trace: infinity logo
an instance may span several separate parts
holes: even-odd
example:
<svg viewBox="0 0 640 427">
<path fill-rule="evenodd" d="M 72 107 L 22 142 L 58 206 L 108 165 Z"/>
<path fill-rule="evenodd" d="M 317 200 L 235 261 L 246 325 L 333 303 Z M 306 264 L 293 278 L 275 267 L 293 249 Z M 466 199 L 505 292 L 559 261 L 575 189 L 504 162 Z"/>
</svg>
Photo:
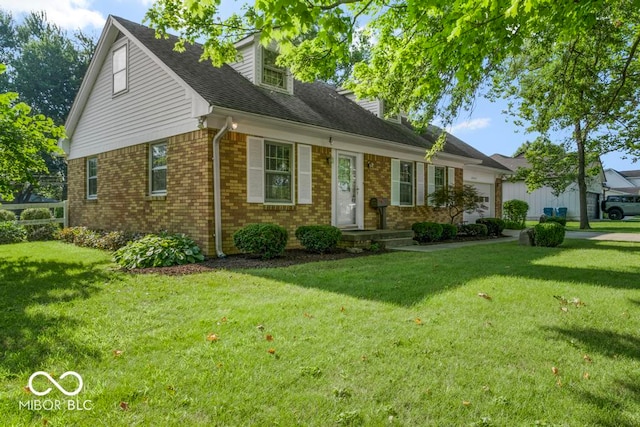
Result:
<svg viewBox="0 0 640 427">
<path fill-rule="evenodd" d="M 52 389 L 51 387 L 42 392 L 35 390 L 32 383 L 34 379 L 38 376 L 43 376 L 47 378 L 58 390 L 67 396 L 74 396 L 78 394 L 82 390 L 83 386 L 83 380 L 81 376 L 77 373 L 73 371 L 68 371 L 60 375 L 59 379 L 61 380 L 70 375 L 76 377 L 79 383 L 77 390 L 70 392 L 65 389 L 52 377 L 46 372 L 42 371 L 37 371 L 31 375 L 28 382 L 28 386 L 32 393 L 38 396 L 42 396 L 46 395 L 50 393 Z"/>
</svg>

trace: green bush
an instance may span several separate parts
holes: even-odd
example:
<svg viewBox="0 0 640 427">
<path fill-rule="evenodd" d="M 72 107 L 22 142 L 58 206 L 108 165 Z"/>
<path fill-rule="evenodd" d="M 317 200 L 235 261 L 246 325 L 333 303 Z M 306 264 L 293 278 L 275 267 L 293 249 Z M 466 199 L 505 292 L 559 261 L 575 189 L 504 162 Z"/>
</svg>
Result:
<svg viewBox="0 0 640 427">
<path fill-rule="evenodd" d="M 484 224 L 464 224 L 459 227 L 458 233 L 463 234 L 467 236 L 476 236 L 483 237 L 488 236 L 488 227 Z"/>
<path fill-rule="evenodd" d="M 58 223 L 47 223 L 49 224 L 31 225 L 23 225 L 27 233 L 27 239 L 30 241 L 38 241 L 51 240 L 55 239 L 56 234 L 59 229 Z M 20 216 L 20 221 L 37 220 L 43 220 L 52 219 L 51 211 L 47 208 L 30 208 L 23 211 Z"/>
<path fill-rule="evenodd" d="M 341 230 L 336 227 L 328 225 L 312 225 L 308 226 L 301 226 L 296 229 L 295 235 L 305 249 L 311 252 L 320 253 L 324 253 L 335 249 L 340 240 L 342 235 Z"/>
<path fill-rule="evenodd" d="M 556 222 L 544 222 L 546 223 L 541 223 L 534 226 L 534 242 L 535 246 L 554 247 L 558 246 L 564 241 L 565 233 L 565 228 L 560 224 Z"/>
<path fill-rule="evenodd" d="M 274 258 L 281 255 L 284 251 L 288 240 L 288 234 L 285 228 L 275 224 L 270 223 L 260 224 L 249 224 L 235 232 L 233 236 L 234 245 L 242 252 L 259 255 L 264 259 Z"/>
<path fill-rule="evenodd" d="M 433 242 L 440 240 L 443 233 L 443 229 L 442 225 L 437 223 L 431 222 L 420 222 L 412 224 L 412 229 L 414 232 L 414 240 L 420 243 Z"/>
<path fill-rule="evenodd" d="M 80 246 L 112 251 L 114 251 L 126 245 L 132 241 L 139 240 L 143 235 L 139 233 L 120 231 L 97 231 L 91 230 L 85 227 L 69 227 L 58 231 L 56 237 L 60 240 Z"/>
<path fill-rule="evenodd" d="M 200 262 L 205 258 L 200 249 L 193 240 L 182 234 L 162 234 L 160 235 L 150 234 L 138 240 L 131 242 L 119 249 L 114 254 L 114 261 L 126 269 L 154 267 L 162 267 Z"/>
<path fill-rule="evenodd" d="M 14 212 L 9 210 L 1 209 L 0 210 L 0 222 L 7 221 L 14 221 L 16 220 L 16 216 Z"/>
<path fill-rule="evenodd" d="M 517 230 L 521 230 L 527 227 L 526 226 L 525 224 L 524 224 L 508 220 L 505 220 L 505 229 Z"/>
<path fill-rule="evenodd" d="M 442 223 L 444 224 L 441 224 L 443 230 L 441 235 L 440 240 L 449 240 L 454 239 L 457 235 L 458 231 L 458 227 L 455 225 L 446 223 Z"/>
<path fill-rule="evenodd" d="M 556 217 L 542 216 L 540 219 L 540 223 L 545 223 L 552 222 L 557 223 L 563 226 L 563 227 L 566 226 L 567 220 L 565 217 Z"/>
<path fill-rule="evenodd" d="M 483 224 L 487 226 L 489 236 L 500 236 L 506 225 L 505 221 L 499 218 L 480 218 L 476 220 L 476 224 Z"/>
<path fill-rule="evenodd" d="M 13 221 L 0 221 L 0 244 L 8 244 L 19 243 L 25 240 L 27 236 L 27 234 L 24 228 Z"/>
<path fill-rule="evenodd" d="M 529 207 L 528 203 L 524 201 L 520 200 L 510 200 L 503 203 L 503 216 L 507 223 L 507 228 L 512 229 L 521 229 L 525 228 L 525 223 L 527 214 Z M 513 225 L 517 225 L 514 228 Z"/>
</svg>

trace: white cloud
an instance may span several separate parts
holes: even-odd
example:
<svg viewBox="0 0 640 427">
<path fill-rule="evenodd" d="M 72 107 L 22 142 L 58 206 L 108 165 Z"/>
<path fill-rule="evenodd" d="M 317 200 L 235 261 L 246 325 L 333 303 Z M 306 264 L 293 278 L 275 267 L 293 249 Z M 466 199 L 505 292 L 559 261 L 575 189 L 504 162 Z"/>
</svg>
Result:
<svg viewBox="0 0 640 427">
<path fill-rule="evenodd" d="M 0 8 L 11 13 L 16 17 L 22 14 L 33 12 L 45 11 L 48 21 L 66 29 L 72 30 L 90 28 L 102 28 L 106 20 L 102 13 L 91 9 L 91 2 L 86 0 L 0 0 Z"/>
<path fill-rule="evenodd" d="M 486 128 L 490 126 L 491 118 L 477 118 L 457 123 L 446 130 L 450 133 L 454 133 L 462 131 L 471 131 Z"/>
</svg>

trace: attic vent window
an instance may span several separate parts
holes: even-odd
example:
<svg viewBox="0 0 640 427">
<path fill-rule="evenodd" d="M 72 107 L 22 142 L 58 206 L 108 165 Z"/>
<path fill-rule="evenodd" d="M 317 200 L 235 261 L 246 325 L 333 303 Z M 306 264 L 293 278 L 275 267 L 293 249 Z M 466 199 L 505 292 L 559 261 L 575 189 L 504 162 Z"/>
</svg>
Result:
<svg viewBox="0 0 640 427">
<path fill-rule="evenodd" d="M 113 94 L 115 95 L 121 92 L 126 91 L 128 87 L 127 68 L 128 57 L 127 56 L 127 46 L 125 43 L 124 45 L 114 50 L 112 56 L 113 89 Z"/>
<path fill-rule="evenodd" d="M 276 59 L 278 55 L 276 52 L 263 48 L 263 52 L 262 83 L 271 86 L 287 90 L 287 83 L 286 70 L 283 68 L 276 65 Z"/>
</svg>

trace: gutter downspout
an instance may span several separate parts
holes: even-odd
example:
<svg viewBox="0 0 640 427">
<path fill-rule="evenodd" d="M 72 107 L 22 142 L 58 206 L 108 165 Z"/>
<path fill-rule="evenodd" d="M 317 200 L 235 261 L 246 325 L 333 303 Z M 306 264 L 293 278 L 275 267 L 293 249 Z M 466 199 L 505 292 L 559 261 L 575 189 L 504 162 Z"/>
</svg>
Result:
<svg viewBox="0 0 640 427">
<path fill-rule="evenodd" d="M 213 181 L 214 203 L 214 232 L 216 253 L 219 258 L 227 257 L 222 250 L 222 230 L 221 205 L 220 182 L 220 162 L 219 153 L 220 141 L 222 138 L 229 130 L 234 129 L 234 125 L 230 116 L 228 116 L 224 125 L 217 133 L 212 140 L 213 155 L 212 159 L 213 169 Z"/>
</svg>

